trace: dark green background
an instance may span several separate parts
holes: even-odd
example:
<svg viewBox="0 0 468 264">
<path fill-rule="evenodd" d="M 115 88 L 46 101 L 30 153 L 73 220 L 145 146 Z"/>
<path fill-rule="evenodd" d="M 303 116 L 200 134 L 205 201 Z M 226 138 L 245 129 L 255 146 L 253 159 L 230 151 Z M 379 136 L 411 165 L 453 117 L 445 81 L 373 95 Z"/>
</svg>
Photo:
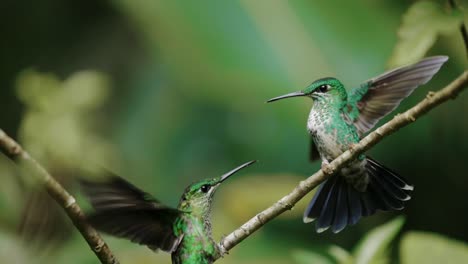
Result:
<svg viewBox="0 0 468 264">
<path fill-rule="evenodd" d="M 0 4 L 0 127 L 16 138 L 25 108 L 15 96 L 15 80 L 24 69 L 55 73 L 61 80 L 80 70 L 94 70 L 106 73 L 112 80 L 110 100 L 99 110 L 100 122 L 95 131 L 112 143 L 121 158 L 120 164 L 105 164 L 172 206 L 176 205 L 180 194 L 186 185 L 198 179 L 217 176 L 245 161 L 258 158 L 261 162 L 238 176 L 224 196 L 222 187 L 217 196 L 221 202 L 216 204 L 215 215 L 229 216 L 240 214 L 233 223 L 224 225 L 222 219 L 215 220 L 215 234 L 226 233 L 289 191 L 297 180 L 312 174 L 319 168 L 319 163 L 310 164 L 307 159 L 308 141 L 305 124 L 311 102 L 305 99 L 290 100 L 270 105 L 264 103 L 266 99 L 302 88 L 316 78 L 334 75 L 350 87 L 384 71 L 397 39 L 396 33 L 402 16 L 413 1 L 287 1 L 201 1 L 168 1 L 120 0 L 112 1 L 76 0 L 45 0 L 41 1 L 3 0 Z M 468 241 L 468 172 L 468 148 L 467 93 L 436 109 L 416 122 L 387 138 L 368 153 L 376 159 L 397 171 L 415 185 L 414 198 L 402 213 L 408 217 L 404 229 L 432 231 L 464 241 Z M 258 263 L 262 257 L 280 255 L 285 258 L 296 248 L 308 248 L 331 242 L 350 249 L 365 232 L 397 214 L 381 213 L 368 218 L 336 235 L 330 233 L 316 234 L 312 225 L 303 225 L 300 216 L 301 207 L 295 209 L 293 217 L 275 220 L 234 250 L 233 258 L 247 262 Z M 446 54 L 450 59 L 433 81 L 419 89 L 399 107 L 395 113 L 403 111 L 423 98 L 428 91 L 441 88 L 466 68 L 466 58 L 459 33 L 441 38 L 427 55 Z M 111 240 L 111 247 L 117 248 L 130 260 L 141 256 L 140 263 L 155 261 L 151 252 L 118 240 Z M 73 255 L 90 254 L 80 238 L 69 247 L 60 259 L 73 261 Z M 0 232 L 13 233 L 16 224 L 7 215 Z M 249 203 L 256 198 L 267 201 L 257 207 Z M 271 187 L 276 178 L 288 184 Z M 229 214 L 231 204 L 236 204 L 241 208 Z M 16 175 L 2 175 L 1 181 Z M 91 255 L 86 257 L 91 263 L 95 261 Z"/>
</svg>

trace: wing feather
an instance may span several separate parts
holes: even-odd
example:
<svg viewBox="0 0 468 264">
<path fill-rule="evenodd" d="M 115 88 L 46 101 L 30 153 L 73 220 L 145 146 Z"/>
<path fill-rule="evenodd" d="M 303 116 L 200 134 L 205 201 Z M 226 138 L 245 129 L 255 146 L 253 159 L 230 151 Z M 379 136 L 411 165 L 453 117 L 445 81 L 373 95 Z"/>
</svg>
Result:
<svg viewBox="0 0 468 264">
<path fill-rule="evenodd" d="M 367 81 L 359 87 L 352 90 L 348 99 L 349 108 L 348 119 L 352 121 L 361 136 L 373 128 L 378 121 L 396 108 L 404 98 L 408 96 L 418 87 L 428 82 L 439 70 L 444 63 L 448 60 L 448 56 L 434 56 L 422 60 L 414 64 L 402 67 L 389 71 Z"/>
<path fill-rule="evenodd" d="M 147 193 L 142 191 L 125 180 L 117 176 L 113 175 L 101 182 L 81 181 L 81 185 L 85 194 L 89 199 L 95 211 L 88 216 L 88 220 L 94 227 L 103 232 L 119 237 L 128 239 L 133 242 L 147 246 L 153 250 L 160 249 L 164 251 L 171 252 L 176 249 L 181 239 L 174 234 L 173 225 L 175 219 L 183 213 L 176 209 L 168 207 L 164 205 Z"/>
</svg>

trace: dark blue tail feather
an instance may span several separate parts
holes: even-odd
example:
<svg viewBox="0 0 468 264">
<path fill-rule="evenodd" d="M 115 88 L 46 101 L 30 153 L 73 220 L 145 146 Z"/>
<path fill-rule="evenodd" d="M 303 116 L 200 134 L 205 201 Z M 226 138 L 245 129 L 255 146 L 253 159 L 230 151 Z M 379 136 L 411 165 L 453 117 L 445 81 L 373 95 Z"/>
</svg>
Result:
<svg viewBox="0 0 468 264">
<path fill-rule="evenodd" d="M 348 201 L 349 211 L 348 224 L 353 225 L 358 222 L 359 218 L 360 219 L 364 209 L 361 203 L 360 195 L 359 194 L 352 186 L 348 184 L 347 186 L 348 192 Z"/>
<path fill-rule="evenodd" d="M 328 180 L 329 184 L 322 184 L 319 186 L 317 191 L 311 202 L 310 202 L 306 211 L 308 212 L 308 221 L 304 220 L 306 223 L 312 221 L 316 219 L 320 216 L 322 209 L 326 201 L 331 188 L 333 185 L 332 180 L 333 182 L 333 179 L 329 179 L 331 180 Z"/>
<path fill-rule="evenodd" d="M 338 188 L 338 192 L 337 203 L 335 212 L 335 216 L 333 222 L 331 226 L 334 233 L 336 233 L 340 231 L 345 228 L 348 223 L 349 212 L 348 197 L 348 190 L 347 186 L 344 186 L 343 185 L 343 183 L 339 183 L 342 187 Z M 341 176 L 341 181 L 345 181 Z"/>
<path fill-rule="evenodd" d="M 310 222 L 317 219 L 316 226 L 317 232 L 322 232 L 331 227 L 332 232 L 337 233 L 344 229 L 348 225 L 352 225 L 358 222 L 361 217 L 374 214 L 377 210 L 386 211 L 403 209 L 407 201 L 411 198 L 409 193 L 414 189 L 402 177 L 370 158 L 367 158 L 366 169 L 369 176 L 369 183 L 365 192 L 361 192 L 357 190 L 349 184 L 344 177 L 338 174 L 324 182 L 319 188 L 304 214 L 304 222 Z"/>
<path fill-rule="evenodd" d="M 326 201 L 323 205 L 323 207 L 320 215 L 317 221 L 317 232 L 322 232 L 326 230 L 326 229 L 321 230 L 324 227 L 328 228 L 331 225 L 334 218 L 336 205 L 337 205 L 337 199 L 339 191 L 340 186 L 342 186 L 340 182 L 341 178 L 336 178 L 332 181 L 332 185 L 329 192 L 328 192 Z"/>
</svg>

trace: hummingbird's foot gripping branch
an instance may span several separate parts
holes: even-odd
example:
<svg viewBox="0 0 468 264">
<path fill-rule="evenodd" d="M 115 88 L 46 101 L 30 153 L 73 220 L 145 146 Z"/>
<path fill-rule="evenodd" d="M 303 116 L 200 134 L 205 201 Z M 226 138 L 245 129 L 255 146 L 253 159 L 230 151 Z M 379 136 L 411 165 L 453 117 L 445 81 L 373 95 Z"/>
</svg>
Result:
<svg viewBox="0 0 468 264">
<path fill-rule="evenodd" d="M 329 165 L 330 163 L 326 161 L 322 161 L 321 166 L 321 170 L 325 172 L 327 174 L 331 174 L 330 168 Z"/>
<path fill-rule="evenodd" d="M 253 233 L 267 223 L 290 208 L 284 206 L 285 204 L 293 206 L 309 192 L 341 169 L 364 152 L 374 146 L 384 138 L 395 132 L 401 128 L 413 122 L 418 118 L 441 104 L 455 97 L 468 86 L 468 71 L 464 71 L 461 75 L 444 88 L 436 92 L 429 92 L 425 98 L 413 107 L 405 112 L 395 117 L 365 137 L 356 144 L 351 149 L 346 151 L 329 163 L 327 171 L 320 170 L 305 180 L 300 182 L 298 186 L 290 193 L 262 212 L 253 217 L 239 228 L 228 235 L 220 241 L 219 248 L 224 252 L 228 251 Z"/>
<path fill-rule="evenodd" d="M 106 243 L 102 239 L 95 229 L 88 224 L 82 211 L 78 204 L 76 203 L 75 198 L 68 193 L 52 176 L 15 141 L 7 135 L 4 131 L 0 129 L 0 146 L 5 154 L 11 159 L 17 163 L 23 166 L 29 171 L 36 175 L 46 189 L 49 194 L 64 210 L 75 226 L 84 238 L 101 263 L 106 264 L 119 264 L 118 260 L 113 255 Z"/>
</svg>

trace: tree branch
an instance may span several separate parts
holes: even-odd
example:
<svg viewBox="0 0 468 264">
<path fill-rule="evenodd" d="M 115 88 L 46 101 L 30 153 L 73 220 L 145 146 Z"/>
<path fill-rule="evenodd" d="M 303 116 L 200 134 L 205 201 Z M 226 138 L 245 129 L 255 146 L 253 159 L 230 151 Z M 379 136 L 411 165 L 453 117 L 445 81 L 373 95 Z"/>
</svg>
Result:
<svg viewBox="0 0 468 264">
<path fill-rule="evenodd" d="M 397 114 L 394 118 L 371 133 L 364 138 L 351 149 L 343 153 L 329 164 L 324 170 L 320 170 L 305 180 L 300 182 L 298 186 L 289 194 L 283 197 L 270 207 L 261 212 L 220 241 L 219 246 L 224 254 L 268 222 L 284 212 L 291 209 L 294 205 L 308 193 L 343 167 L 362 153 L 378 143 L 384 138 L 395 132 L 399 129 L 413 122 L 418 118 L 447 100 L 455 98 L 468 84 L 468 71 L 464 71 L 460 76 L 447 86 L 438 92 L 429 92 L 424 99 L 412 108 L 401 114 Z"/>
<path fill-rule="evenodd" d="M 117 260 L 113 255 L 107 245 L 102 239 L 95 229 L 88 224 L 82 210 L 76 202 L 74 197 L 69 194 L 54 178 L 15 141 L 7 135 L 4 131 L 0 129 L 0 146 L 8 157 L 26 167 L 30 171 L 37 175 L 37 177 L 45 187 L 50 196 L 64 209 L 68 216 L 84 238 L 92 250 L 103 264 L 118 264 Z"/>
</svg>

